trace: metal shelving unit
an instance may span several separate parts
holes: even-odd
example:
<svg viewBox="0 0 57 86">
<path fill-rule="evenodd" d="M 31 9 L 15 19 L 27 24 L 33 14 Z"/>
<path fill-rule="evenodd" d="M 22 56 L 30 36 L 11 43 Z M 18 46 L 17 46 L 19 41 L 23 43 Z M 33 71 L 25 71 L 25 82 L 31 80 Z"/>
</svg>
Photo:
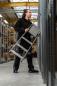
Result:
<svg viewBox="0 0 57 86">
<path fill-rule="evenodd" d="M 0 21 L 0 62 L 9 61 L 7 60 L 13 59 L 8 55 L 12 55 L 9 53 L 10 46 L 11 48 L 12 43 L 14 43 L 15 38 L 16 34 L 15 33 L 13 29 L 12 31 L 12 28 L 4 23 L 3 20 L 3 18 L 1 18 Z M 12 39 L 13 39 L 13 40 L 12 41 Z M 14 56 L 13 57 L 14 59 Z"/>
</svg>

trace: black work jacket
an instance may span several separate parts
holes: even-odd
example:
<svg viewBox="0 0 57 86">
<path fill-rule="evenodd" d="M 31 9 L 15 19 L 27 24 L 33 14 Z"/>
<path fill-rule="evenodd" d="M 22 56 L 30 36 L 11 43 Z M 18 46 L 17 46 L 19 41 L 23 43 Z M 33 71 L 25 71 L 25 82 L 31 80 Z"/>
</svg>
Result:
<svg viewBox="0 0 57 86">
<path fill-rule="evenodd" d="M 32 23 L 30 20 L 27 20 L 23 18 L 20 18 L 16 23 L 14 27 L 16 32 L 18 32 L 18 40 L 22 35 L 23 34 L 24 34 L 26 28 L 29 28 Z M 28 31 L 27 33 L 26 36 L 29 40 L 30 39 L 30 35 Z"/>
</svg>

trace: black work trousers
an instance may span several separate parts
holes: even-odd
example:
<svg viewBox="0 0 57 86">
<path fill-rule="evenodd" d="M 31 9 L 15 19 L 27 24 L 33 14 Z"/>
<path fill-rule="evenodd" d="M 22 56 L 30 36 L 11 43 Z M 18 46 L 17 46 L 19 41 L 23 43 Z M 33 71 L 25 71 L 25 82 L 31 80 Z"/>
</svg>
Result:
<svg viewBox="0 0 57 86">
<path fill-rule="evenodd" d="M 27 58 L 27 61 L 29 70 L 35 69 L 34 68 L 32 60 L 32 54 L 28 54 L 26 58 Z M 20 63 L 20 59 L 17 55 L 15 58 L 14 65 L 13 66 L 14 70 L 18 70 L 19 68 Z"/>
</svg>

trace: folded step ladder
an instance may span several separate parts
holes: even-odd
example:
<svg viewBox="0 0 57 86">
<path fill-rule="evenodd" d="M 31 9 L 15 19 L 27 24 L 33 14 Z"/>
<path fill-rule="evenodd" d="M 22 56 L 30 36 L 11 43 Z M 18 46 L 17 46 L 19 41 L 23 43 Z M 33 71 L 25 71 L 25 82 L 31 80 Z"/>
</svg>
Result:
<svg viewBox="0 0 57 86">
<path fill-rule="evenodd" d="M 37 26 L 37 31 L 36 32 L 32 30 L 36 30 L 36 29 L 35 25 L 32 24 L 29 28 L 29 32 L 31 37 L 34 38 L 33 41 L 28 40 L 25 35 L 27 34 L 25 32 L 20 38 L 13 46 L 10 50 L 9 52 L 11 52 L 20 58 L 21 60 L 22 61 L 26 56 L 29 52 L 29 51 L 36 40 L 38 35 L 39 35 L 39 31 Z M 25 43 L 25 44 L 27 46 L 21 45 Z M 33 32 L 34 32 L 34 33 L 33 34 Z M 21 43 L 22 42 L 24 43 Z"/>
</svg>

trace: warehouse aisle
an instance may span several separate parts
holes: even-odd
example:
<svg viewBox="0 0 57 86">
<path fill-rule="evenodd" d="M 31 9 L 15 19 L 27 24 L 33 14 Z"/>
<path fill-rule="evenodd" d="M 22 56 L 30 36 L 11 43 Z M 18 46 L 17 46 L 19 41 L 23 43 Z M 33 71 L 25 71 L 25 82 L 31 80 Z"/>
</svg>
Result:
<svg viewBox="0 0 57 86">
<path fill-rule="evenodd" d="M 26 58 L 22 63 L 21 65 L 20 63 L 20 66 L 19 73 L 15 74 L 12 72 L 13 70 L 12 71 L 13 61 L 6 63 L 0 64 L 0 86 L 46 86 L 43 82 L 40 71 L 38 74 L 30 73 L 28 73 L 27 63 L 26 62 Z M 36 60 L 34 57 L 33 62 L 35 66 L 35 69 L 39 69 L 37 59 Z"/>
</svg>

